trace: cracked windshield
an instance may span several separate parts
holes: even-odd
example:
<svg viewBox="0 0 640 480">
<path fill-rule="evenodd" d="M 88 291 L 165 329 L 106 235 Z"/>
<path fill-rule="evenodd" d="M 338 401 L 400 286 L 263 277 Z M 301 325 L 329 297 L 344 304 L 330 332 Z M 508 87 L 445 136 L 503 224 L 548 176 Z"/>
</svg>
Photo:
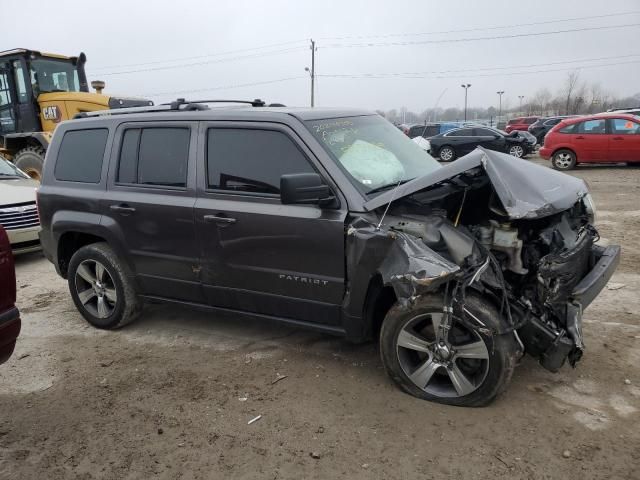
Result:
<svg viewBox="0 0 640 480">
<path fill-rule="evenodd" d="M 338 118 L 308 121 L 307 126 L 329 154 L 348 174 L 361 191 L 366 194 L 372 194 L 424 175 L 441 167 L 433 158 L 387 121 L 378 116 L 366 116 Z"/>
</svg>

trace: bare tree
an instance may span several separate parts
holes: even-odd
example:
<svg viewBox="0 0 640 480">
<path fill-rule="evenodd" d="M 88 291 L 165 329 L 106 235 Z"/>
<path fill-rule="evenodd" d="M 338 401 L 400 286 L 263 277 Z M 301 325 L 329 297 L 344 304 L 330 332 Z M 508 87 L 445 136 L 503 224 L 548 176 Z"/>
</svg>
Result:
<svg viewBox="0 0 640 480">
<path fill-rule="evenodd" d="M 530 107 L 531 113 L 536 114 L 543 115 L 547 114 L 552 98 L 551 92 L 546 88 L 538 89 L 531 99 L 530 103 Z"/>
<path fill-rule="evenodd" d="M 568 73 L 567 77 L 565 81 L 564 94 L 565 99 L 566 97 L 566 106 L 565 110 L 567 115 L 571 114 L 570 113 L 570 109 L 572 104 L 573 95 L 579 81 L 579 73 L 578 69 Z"/>
</svg>

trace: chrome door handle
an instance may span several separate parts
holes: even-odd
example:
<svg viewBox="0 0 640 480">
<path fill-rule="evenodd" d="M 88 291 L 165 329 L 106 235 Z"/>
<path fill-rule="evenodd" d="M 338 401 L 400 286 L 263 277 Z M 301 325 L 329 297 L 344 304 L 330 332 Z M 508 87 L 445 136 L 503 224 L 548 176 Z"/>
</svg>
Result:
<svg viewBox="0 0 640 480">
<path fill-rule="evenodd" d="M 110 206 L 110 210 L 125 215 L 127 215 L 135 212 L 135 208 L 130 206 L 126 204 L 122 204 L 118 205 L 112 205 Z"/>
<path fill-rule="evenodd" d="M 204 215 L 203 219 L 207 223 L 231 224 L 232 224 L 236 223 L 236 219 L 234 218 L 224 216 L 208 215 Z"/>
</svg>

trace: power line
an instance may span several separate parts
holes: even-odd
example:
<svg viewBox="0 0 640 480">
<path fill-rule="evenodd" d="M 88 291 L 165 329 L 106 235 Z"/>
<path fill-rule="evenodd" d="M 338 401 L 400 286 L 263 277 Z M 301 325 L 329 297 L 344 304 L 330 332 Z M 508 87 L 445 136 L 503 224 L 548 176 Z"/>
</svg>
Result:
<svg viewBox="0 0 640 480">
<path fill-rule="evenodd" d="M 579 70 L 591 68 L 597 68 L 624 65 L 640 63 L 640 59 L 634 61 L 610 63 L 606 64 L 577 66 L 565 68 L 518 72 L 496 73 L 469 75 L 468 73 L 464 73 L 465 77 L 470 79 L 474 78 L 483 77 L 508 76 L 513 75 L 525 75 L 552 72 L 575 70 Z M 397 76 L 392 78 L 421 79 L 437 79 L 460 78 L 462 77 L 459 75 L 446 75 L 426 76 L 416 75 L 414 76 Z M 379 79 L 391 78 L 392 77 L 360 76 L 343 77 L 339 75 L 318 75 L 327 78 L 337 78 L 360 79 L 366 78 Z"/>
<path fill-rule="evenodd" d="M 503 35 L 499 35 L 487 37 L 473 37 L 453 39 L 423 40 L 396 42 L 361 43 L 347 44 L 336 43 L 332 44 L 324 45 L 324 48 L 349 48 L 372 47 L 395 46 L 402 46 L 449 43 L 459 43 L 476 41 L 521 38 L 524 37 L 532 37 L 579 32 L 624 28 L 640 26 L 640 23 L 627 24 L 604 26 L 588 27 L 542 32 Z"/>
<path fill-rule="evenodd" d="M 284 42 L 241 49 L 194 56 L 176 58 L 163 60 L 138 63 L 110 65 L 102 66 L 96 70 L 103 70 L 142 66 L 176 62 L 200 59 L 233 54 L 242 53 L 250 51 L 259 50 L 289 45 L 306 42 L 306 38 L 302 40 L 299 40 Z"/>
<path fill-rule="evenodd" d="M 292 77 L 288 77 L 270 80 L 255 82 L 240 84 L 233 84 L 215 87 L 209 87 L 205 88 L 175 91 L 139 94 L 138 95 L 146 97 L 154 97 L 166 95 L 174 95 L 192 93 L 197 93 L 238 88 L 245 87 L 262 85 L 271 84 L 304 78 L 308 78 L 305 76 L 294 76 Z"/>
<path fill-rule="evenodd" d="M 278 55 L 289 52 L 306 50 L 308 47 L 296 47 L 293 48 L 256 53 L 242 56 L 237 56 L 191 63 L 175 65 L 153 67 L 113 72 L 107 72 L 99 73 L 100 76 L 111 76 L 135 73 L 143 72 L 167 70 L 181 68 L 187 68 L 197 66 L 219 63 L 223 63 L 246 59 L 261 58 L 269 56 Z"/>
<path fill-rule="evenodd" d="M 611 56 L 573 60 L 569 60 L 539 64 L 517 65 L 494 67 L 486 67 L 471 69 L 445 70 L 437 71 L 409 72 L 394 72 L 347 74 L 320 74 L 317 76 L 325 76 L 337 78 L 343 77 L 346 78 L 375 78 L 412 77 L 423 78 L 419 76 L 432 74 L 463 73 L 492 70 L 505 70 L 523 68 L 543 67 L 547 66 L 562 65 L 572 63 L 576 63 L 598 61 L 620 59 L 640 56 L 640 54 L 627 54 L 629 55 Z"/>
<path fill-rule="evenodd" d="M 356 39 L 379 38 L 408 37 L 413 36 L 434 35 L 441 34 L 462 33 L 478 31 L 493 30 L 543 25 L 568 22 L 593 19 L 597 19 L 640 14 L 640 10 L 631 11 L 608 14 L 588 16 L 570 18 L 537 22 L 505 25 L 452 30 L 408 33 L 398 33 L 375 35 L 345 36 L 339 37 L 320 37 L 320 40 L 341 40 Z"/>
</svg>

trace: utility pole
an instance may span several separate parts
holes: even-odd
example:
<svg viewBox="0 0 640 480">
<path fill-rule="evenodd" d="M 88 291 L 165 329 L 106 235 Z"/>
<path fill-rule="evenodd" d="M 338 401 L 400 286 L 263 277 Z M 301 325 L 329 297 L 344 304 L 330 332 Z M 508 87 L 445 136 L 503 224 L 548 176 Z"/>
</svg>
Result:
<svg viewBox="0 0 640 480">
<path fill-rule="evenodd" d="M 466 123 L 467 119 L 467 104 L 468 92 L 468 88 L 471 87 L 471 84 L 462 84 L 461 87 L 465 89 L 465 96 L 464 115 L 464 120 Z"/>
<path fill-rule="evenodd" d="M 310 72 L 311 86 L 310 103 L 311 107 L 314 107 L 315 85 L 315 50 L 316 52 L 315 41 L 312 39 L 310 39 L 311 59 L 311 68 L 305 67 L 305 71 Z"/>
<path fill-rule="evenodd" d="M 518 96 L 520 103 L 520 114 L 524 113 L 522 111 L 522 102 L 524 98 L 524 95 L 520 95 Z"/>
<path fill-rule="evenodd" d="M 506 92 L 502 91 L 497 91 L 496 93 L 498 94 L 499 98 L 499 111 L 497 123 L 498 122 L 500 121 L 502 106 L 502 95 Z"/>
</svg>

